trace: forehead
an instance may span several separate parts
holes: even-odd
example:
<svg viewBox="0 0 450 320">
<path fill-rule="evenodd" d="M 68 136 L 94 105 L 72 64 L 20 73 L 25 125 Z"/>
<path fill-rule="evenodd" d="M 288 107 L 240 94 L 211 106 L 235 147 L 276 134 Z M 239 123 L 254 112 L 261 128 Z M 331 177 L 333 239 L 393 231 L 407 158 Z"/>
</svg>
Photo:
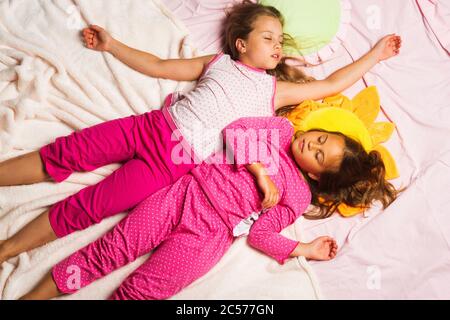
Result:
<svg viewBox="0 0 450 320">
<path fill-rule="evenodd" d="M 265 15 L 262 15 L 257 18 L 253 24 L 253 28 L 255 31 L 262 32 L 273 32 L 282 33 L 282 27 L 281 22 L 277 18 Z"/>
</svg>

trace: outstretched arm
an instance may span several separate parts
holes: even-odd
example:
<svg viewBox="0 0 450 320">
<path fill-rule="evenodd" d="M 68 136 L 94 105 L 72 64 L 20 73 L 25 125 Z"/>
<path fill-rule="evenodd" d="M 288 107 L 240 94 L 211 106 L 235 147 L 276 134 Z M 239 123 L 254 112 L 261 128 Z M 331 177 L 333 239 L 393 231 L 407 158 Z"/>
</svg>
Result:
<svg viewBox="0 0 450 320">
<path fill-rule="evenodd" d="M 355 62 L 335 72 L 325 79 L 302 84 L 282 81 L 277 82 L 277 91 L 275 99 L 276 109 L 286 106 L 299 104 L 306 100 L 317 100 L 340 93 L 355 83 L 368 71 L 379 62 L 390 58 L 399 54 L 401 43 L 401 37 L 394 35 L 388 35 L 383 38 L 365 55 Z"/>
<path fill-rule="evenodd" d="M 284 263 L 286 259 L 294 257 L 303 256 L 307 259 L 316 260 L 331 260 L 336 256 L 338 247 L 334 239 L 326 236 L 320 237 L 309 243 L 305 243 L 287 238 L 280 234 L 281 231 L 296 220 L 300 214 L 296 209 L 297 213 L 291 209 L 283 205 L 277 205 L 259 217 L 252 226 L 248 238 L 248 243 L 252 246 L 277 260 L 280 264 Z M 303 206 L 307 205 L 305 202 Z"/>
<path fill-rule="evenodd" d="M 102 27 L 92 25 L 82 31 L 86 47 L 93 50 L 111 53 L 119 60 L 133 69 L 151 77 L 158 78 L 169 79 L 177 81 L 193 81 L 198 80 L 207 64 L 213 59 L 214 55 L 205 56 L 191 59 L 161 59 L 152 54 L 131 48 L 110 36 Z"/>
</svg>

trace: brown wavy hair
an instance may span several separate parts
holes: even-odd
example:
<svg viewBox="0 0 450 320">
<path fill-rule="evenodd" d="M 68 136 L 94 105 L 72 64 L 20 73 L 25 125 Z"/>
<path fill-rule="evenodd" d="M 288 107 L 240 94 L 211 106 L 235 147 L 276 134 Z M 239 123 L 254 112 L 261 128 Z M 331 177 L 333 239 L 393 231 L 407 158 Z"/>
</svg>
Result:
<svg viewBox="0 0 450 320">
<path fill-rule="evenodd" d="M 230 56 L 233 60 L 239 60 L 239 53 L 236 47 L 236 39 L 248 40 L 248 35 L 253 31 L 253 23 L 261 16 L 267 16 L 277 18 L 284 27 L 284 18 L 280 12 L 275 8 L 271 6 L 266 6 L 252 2 L 248 0 L 245 0 L 235 5 L 227 12 L 223 30 L 225 35 L 223 39 L 222 47 L 222 51 Z M 316 80 L 307 75 L 299 69 L 287 65 L 284 57 L 274 70 L 267 70 L 268 74 L 275 76 L 277 80 L 303 83 Z M 297 48 L 295 41 L 290 35 L 284 33 L 283 47 L 287 46 Z"/>
<path fill-rule="evenodd" d="M 310 187 L 312 195 L 312 203 L 316 208 L 304 214 L 305 218 L 314 220 L 326 218 L 332 215 L 342 203 L 352 207 L 361 207 L 368 208 L 376 201 L 380 201 L 384 208 L 388 207 L 397 197 L 400 192 L 390 183 L 385 178 L 385 167 L 379 152 L 375 151 L 366 152 L 362 145 L 356 141 L 338 132 L 328 132 L 340 136 L 344 138 L 345 144 L 344 153 L 340 165 L 337 169 L 331 169 L 320 174 L 319 180 L 313 180 L 307 175 L 305 175 Z"/>
</svg>

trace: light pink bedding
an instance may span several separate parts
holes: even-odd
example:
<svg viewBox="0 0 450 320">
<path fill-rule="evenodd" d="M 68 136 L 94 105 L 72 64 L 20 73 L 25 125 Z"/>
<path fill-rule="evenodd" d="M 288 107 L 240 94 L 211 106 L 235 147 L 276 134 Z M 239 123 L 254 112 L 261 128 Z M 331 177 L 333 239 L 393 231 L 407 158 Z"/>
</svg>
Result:
<svg viewBox="0 0 450 320">
<path fill-rule="evenodd" d="M 388 33 L 399 33 L 403 39 L 402 54 L 377 66 L 365 78 L 365 85 L 377 85 L 380 94 L 382 106 L 388 116 L 397 126 L 397 135 L 388 145 L 398 162 L 401 174 L 396 184 L 408 188 L 393 205 L 383 212 L 377 209 L 371 211 L 368 218 L 358 217 L 349 220 L 335 217 L 323 222 L 300 221 L 297 225 L 298 230 L 310 238 L 323 233 L 333 234 L 339 241 L 341 249 L 335 261 L 324 263 L 312 262 L 325 296 L 337 299 L 446 299 L 450 298 L 450 140 L 450 110 L 449 5 L 430 1 L 376 1 L 380 10 L 381 30 L 370 30 L 367 25 L 367 9 L 374 1 L 360 0 L 352 2 L 352 26 L 343 45 L 353 59 L 360 57 L 381 36 Z M 353 93 L 360 84 L 347 91 Z"/>
<path fill-rule="evenodd" d="M 390 33 L 397 33 L 403 37 L 403 47 L 400 55 L 375 67 L 359 82 L 344 93 L 351 97 L 367 85 L 377 85 L 384 113 L 397 125 L 397 131 L 387 145 L 397 161 L 401 174 L 394 185 L 407 187 L 406 191 L 384 212 L 375 207 L 365 215 L 347 219 L 336 216 L 320 221 L 308 221 L 300 218 L 296 224 L 297 232 L 307 239 L 311 239 L 319 235 L 328 234 L 336 238 L 340 247 L 339 255 L 331 262 L 310 262 L 317 275 L 324 295 L 330 299 L 450 299 L 450 68 L 450 5 L 449 1 L 425 0 L 351 0 L 351 23 L 341 44 L 326 63 L 307 71 L 318 78 L 322 78 L 341 67 L 361 57 L 381 37 Z M 218 49 L 221 11 L 224 6 L 233 1 L 195 1 L 169 0 L 164 3 L 176 13 L 186 24 L 195 43 L 202 52 L 213 52 Z"/>
<path fill-rule="evenodd" d="M 203 53 L 216 53 L 220 50 L 221 44 L 221 24 L 225 16 L 225 9 L 239 0 L 168 0 L 163 3 L 174 13 L 176 17 L 180 19 L 191 32 L 190 36 L 197 47 Z"/>
</svg>

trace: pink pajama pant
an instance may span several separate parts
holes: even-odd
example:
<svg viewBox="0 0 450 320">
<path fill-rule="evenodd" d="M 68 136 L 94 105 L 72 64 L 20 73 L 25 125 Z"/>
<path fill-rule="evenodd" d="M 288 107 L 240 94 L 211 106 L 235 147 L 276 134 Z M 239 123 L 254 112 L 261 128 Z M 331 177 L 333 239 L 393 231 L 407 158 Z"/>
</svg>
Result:
<svg viewBox="0 0 450 320">
<path fill-rule="evenodd" d="M 111 121 L 76 132 L 66 137 L 57 138 L 55 142 L 44 147 L 39 151 L 46 171 L 57 182 L 65 181 L 74 171 L 82 172 L 90 171 L 111 163 L 123 163 L 122 167 L 96 185 L 90 186 L 52 206 L 49 212 L 50 223 L 56 235 L 61 238 L 75 231 L 84 229 L 100 221 L 105 218 L 132 208 L 156 191 L 174 182 L 193 168 L 195 164 L 173 164 L 171 157 L 172 150 L 180 142 L 171 140 L 172 131 L 161 111 L 153 111 L 142 115 L 129 117 Z"/>
<path fill-rule="evenodd" d="M 100 278 L 146 254 L 155 249 L 149 259 L 129 276 L 112 295 L 109 299 L 123 299 L 144 300 L 169 298 L 209 271 L 222 257 L 233 242 L 233 237 L 230 231 L 211 204 L 193 175 L 187 174 L 176 182 L 153 194 L 140 204 L 115 227 L 101 238 L 68 257 L 53 268 L 52 275 L 59 290 L 63 293 L 72 293 Z"/>
</svg>

